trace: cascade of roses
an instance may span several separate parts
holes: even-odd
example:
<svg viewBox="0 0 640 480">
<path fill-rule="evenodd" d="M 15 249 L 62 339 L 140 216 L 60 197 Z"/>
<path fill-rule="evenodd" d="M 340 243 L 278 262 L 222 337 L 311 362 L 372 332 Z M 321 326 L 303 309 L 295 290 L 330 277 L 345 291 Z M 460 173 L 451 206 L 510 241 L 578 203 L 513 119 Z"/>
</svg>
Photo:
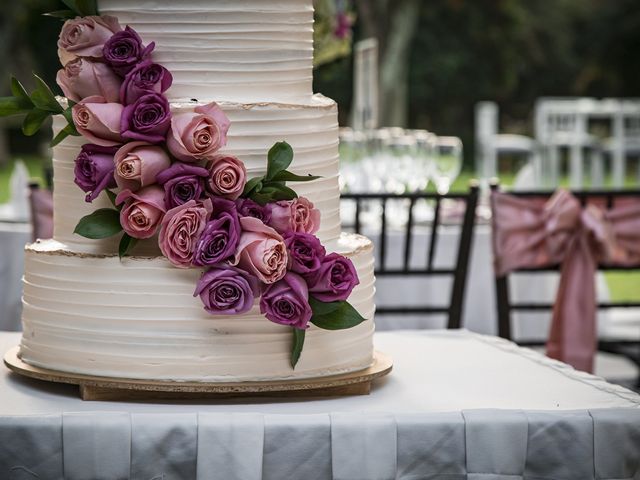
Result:
<svg viewBox="0 0 640 480">
<path fill-rule="evenodd" d="M 110 215 L 117 215 L 121 230 L 105 229 L 104 237 L 123 232 L 124 251 L 138 239 L 156 238 L 163 255 L 177 268 L 200 268 L 204 270 L 193 295 L 200 297 L 207 312 L 218 316 L 249 312 L 258 298 L 260 310 L 269 320 L 301 330 L 306 329 L 313 316 L 312 302 L 344 302 L 358 283 L 356 271 L 350 259 L 335 253 L 328 254 L 315 234 L 320 226 L 320 213 L 308 199 L 296 196 L 264 202 L 256 201 L 244 194 L 247 186 L 247 172 L 242 160 L 220 151 L 225 145 L 230 122 L 217 103 L 197 106 L 191 111 L 173 114 L 164 94 L 173 82 L 171 72 L 151 59 L 154 43 L 144 44 L 139 35 L 129 26 L 123 29 L 116 18 L 108 16 L 87 16 L 69 20 L 64 24 L 58 43 L 58 52 L 63 68 L 58 72 L 57 82 L 73 105 L 72 118 L 77 131 L 88 140 L 75 160 L 75 182 L 86 194 L 86 202 L 93 202 L 104 190 L 110 194 L 116 209 L 83 218 L 79 226 Z M 274 191 L 285 192 L 284 181 L 275 181 Z M 75 232 L 89 236 L 82 228 Z M 100 238 L 93 229 L 91 238 Z M 290 178 L 298 177 L 285 171 Z"/>
</svg>

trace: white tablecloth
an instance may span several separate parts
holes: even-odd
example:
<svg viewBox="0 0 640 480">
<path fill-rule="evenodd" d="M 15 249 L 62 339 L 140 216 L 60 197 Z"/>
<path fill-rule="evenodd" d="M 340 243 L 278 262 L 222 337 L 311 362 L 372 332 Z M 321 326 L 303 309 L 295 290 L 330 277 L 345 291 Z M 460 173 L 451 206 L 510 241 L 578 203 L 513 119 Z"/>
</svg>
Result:
<svg viewBox="0 0 640 480">
<path fill-rule="evenodd" d="M 22 278 L 24 266 L 24 245 L 31 239 L 31 228 L 29 223 L 18 223 L 0 222 L 0 330 L 16 331 L 21 329 L 20 320 L 21 310 Z"/>
</svg>

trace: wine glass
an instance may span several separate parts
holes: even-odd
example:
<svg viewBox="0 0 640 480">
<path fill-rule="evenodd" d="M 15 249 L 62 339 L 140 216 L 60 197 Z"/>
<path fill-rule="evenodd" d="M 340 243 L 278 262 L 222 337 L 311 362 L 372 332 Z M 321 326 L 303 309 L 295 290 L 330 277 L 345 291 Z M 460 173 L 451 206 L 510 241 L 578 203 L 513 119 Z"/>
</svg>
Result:
<svg viewBox="0 0 640 480">
<path fill-rule="evenodd" d="M 433 164 L 432 177 L 436 187 L 437 192 L 442 195 L 446 194 L 449 190 L 453 182 L 460 173 L 462 165 L 462 143 L 460 139 L 456 137 L 437 137 L 437 149 Z"/>
</svg>

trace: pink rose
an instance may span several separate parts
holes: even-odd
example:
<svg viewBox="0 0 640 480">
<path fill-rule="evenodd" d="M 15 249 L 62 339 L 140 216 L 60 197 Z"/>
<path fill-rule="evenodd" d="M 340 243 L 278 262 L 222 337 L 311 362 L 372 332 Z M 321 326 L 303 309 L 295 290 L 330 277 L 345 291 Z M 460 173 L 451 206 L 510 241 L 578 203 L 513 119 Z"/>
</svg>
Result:
<svg viewBox="0 0 640 480">
<path fill-rule="evenodd" d="M 200 160 L 212 160 L 217 150 L 226 145 L 226 137 L 230 124 L 229 120 L 216 102 L 205 105 L 196 107 L 194 112 L 185 113 L 174 115 L 171 120 L 171 127 L 166 139 L 169 150 L 176 158 L 185 162 L 194 162 Z"/>
<path fill-rule="evenodd" d="M 83 58 L 79 57 L 67 63 L 63 69 L 59 70 L 56 77 L 56 81 L 67 98 L 75 102 L 79 102 L 85 98 L 95 96 L 101 96 L 108 102 L 119 102 L 119 92 L 121 85 L 121 80 L 113 71 L 110 67 L 103 63 L 96 62 Z"/>
<path fill-rule="evenodd" d="M 120 122 L 123 106 L 118 103 L 108 103 L 103 97 L 97 96 L 92 96 L 85 99 L 73 106 L 72 111 L 73 122 L 78 132 L 86 138 L 92 143 L 102 146 L 115 146 L 124 142 L 120 134 Z"/>
<path fill-rule="evenodd" d="M 287 201 L 278 201 L 273 204 L 271 218 L 269 225 L 282 234 L 289 232 L 300 232 L 313 234 L 316 233 L 320 225 L 320 211 L 314 207 L 313 203 L 304 197 L 300 197 L 293 200 Z"/>
<path fill-rule="evenodd" d="M 154 235 L 165 213 L 164 200 L 164 192 L 162 188 L 156 185 L 152 185 L 142 189 L 135 193 L 125 189 L 116 196 L 116 205 L 125 204 L 120 213 L 120 222 L 123 229 L 126 233 L 132 237 L 140 239 L 148 238 Z"/>
<path fill-rule="evenodd" d="M 114 174 L 116 182 L 119 188 L 134 191 L 157 182 L 156 178 L 159 173 L 167 168 L 171 165 L 171 161 L 165 151 L 160 147 L 151 145 L 144 142 L 131 142 L 122 146 L 116 153 L 114 158 L 115 168 Z"/>
<path fill-rule="evenodd" d="M 174 265 L 180 268 L 190 268 L 198 241 L 213 210 L 211 199 L 207 199 L 202 203 L 191 200 L 168 211 L 163 218 L 159 236 L 159 246 L 165 257 Z"/>
<path fill-rule="evenodd" d="M 78 57 L 88 57 L 101 58 L 103 55 L 103 47 L 105 42 L 115 33 L 122 30 L 117 18 L 105 15 L 103 16 L 94 16 L 78 17 L 66 21 L 63 26 L 57 43 L 58 49 L 58 55 L 63 66 Z"/>
<path fill-rule="evenodd" d="M 288 260 L 287 249 L 281 236 L 274 230 L 253 217 L 244 217 L 240 219 L 242 230 L 235 256 L 232 260 L 231 264 L 257 276 L 260 281 L 267 284 L 272 284 L 284 277 Z"/>
<path fill-rule="evenodd" d="M 228 155 L 218 155 L 206 165 L 209 172 L 209 178 L 207 184 L 208 188 L 214 195 L 221 196 L 228 199 L 233 200 L 237 199 L 243 192 L 246 181 L 247 172 L 243 162 L 234 156 Z"/>
</svg>

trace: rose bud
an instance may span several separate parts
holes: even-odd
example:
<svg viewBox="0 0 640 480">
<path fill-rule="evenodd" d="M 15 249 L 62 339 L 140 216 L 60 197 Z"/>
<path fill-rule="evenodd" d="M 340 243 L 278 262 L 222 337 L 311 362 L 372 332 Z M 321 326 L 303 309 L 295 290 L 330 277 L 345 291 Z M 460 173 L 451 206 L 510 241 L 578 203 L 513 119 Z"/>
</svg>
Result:
<svg viewBox="0 0 640 480">
<path fill-rule="evenodd" d="M 56 77 L 56 81 L 62 90 L 66 98 L 78 102 L 88 97 L 95 96 L 102 96 L 107 102 L 114 103 L 119 102 L 119 95 L 121 80 L 106 64 L 92 61 L 84 58 L 79 57 L 67 63 L 63 69 L 59 70 Z"/>
<path fill-rule="evenodd" d="M 207 312 L 216 315 L 232 315 L 246 313 L 253 307 L 254 299 L 260 294 L 260 287 L 257 279 L 243 270 L 227 265 L 222 265 L 212 268 L 204 273 L 198 282 L 195 292 L 194 297 L 199 295 Z"/>
<path fill-rule="evenodd" d="M 167 146 L 172 154 L 177 158 L 186 162 L 194 162 L 200 160 L 209 160 L 213 159 L 217 150 L 226 145 L 226 137 L 230 123 L 228 118 L 216 103 L 212 103 L 196 107 L 194 112 L 185 113 L 174 115 L 171 121 L 171 128 L 167 136 Z"/>
<path fill-rule="evenodd" d="M 257 276 L 261 282 L 269 284 L 274 283 L 282 278 L 286 273 L 288 258 L 286 247 L 281 236 L 273 229 L 265 225 L 259 220 L 252 217 L 242 217 L 240 223 L 243 230 L 234 257 L 230 263 Z"/>
<path fill-rule="evenodd" d="M 156 144 L 164 141 L 166 133 L 171 123 L 171 114 L 169 104 L 165 97 L 157 93 L 151 93 L 141 97 L 134 103 L 125 107 L 122 113 L 120 128 L 121 133 L 124 138 Z"/>
<path fill-rule="evenodd" d="M 163 171 L 157 175 L 157 182 L 164 187 L 165 195 L 165 202 L 167 209 L 173 208 L 183 204 L 191 200 L 197 200 L 201 198 L 205 190 L 205 182 L 209 172 L 204 168 L 179 162 L 175 162 L 171 167 Z"/>
<path fill-rule="evenodd" d="M 269 225 L 281 233 L 292 232 L 316 233 L 320 225 L 320 211 L 314 208 L 314 204 L 304 197 L 300 197 L 293 200 L 275 202 L 272 207 L 272 213 Z"/>
<path fill-rule="evenodd" d="M 167 69 L 160 65 L 149 61 L 144 61 L 138 65 L 126 75 L 119 92 L 121 102 L 126 105 L 133 103 L 141 97 L 149 93 L 163 93 L 172 85 L 172 75 Z"/>
<path fill-rule="evenodd" d="M 243 162 L 234 156 L 226 155 L 217 155 L 214 159 L 207 163 L 207 168 L 209 171 L 209 176 L 207 185 L 209 191 L 215 195 L 224 197 L 233 200 L 237 199 L 243 192 L 246 182 L 247 173 Z"/>
<path fill-rule="evenodd" d="M 180 268 L 190 268 L 197 243 L 212 210 L 211 200 L 207 199 L 203 203 L 193 200 L 167 211 L 162 221 L 159 237 L 159 246 L 164 256 L 174 265 Z"/>
<path fill-rule="evenodd" d="M 198 241 L 193 259 L 193 265 L 214 265 L 228 259 L 234 255 L 238 244 L 241 232 L 241 228 L 239 219 L 234 202 L 221 198 L 215 198 L 212 200 L 213 208 L 211 219 L 206 225 Z"/>
<path fill-rule="evenodd" d="M 108 103 L 103 97 L 97 96 L 93 96 L 84 99 L 72 107 L 72 116 L 74 124 L 79 133 L 86 138 L 92 143 L 103 146 L 114 146 L 123 143 L 123 139 L 120 133 L 120 123 L 123 106 L 118 103 Z"/>
<path fill-rule="evenodd" d="M 115 181 L 120 189 L 127 189 L 132 191 L 136 191 L 143 187 L 156 183 L 157 175 L 161 172 L 170 167 L 171 162 L 167 154 L 162 148 L 142 142 L 131 142 L 124 145 L 117 151 L 113 160 L 115 163 Z"/>
<path fill-rule="evenodd" d="M 101 58 L 103 55 L 103 49 L 105 42 L 111 38 L 113 34 L 122 30 L 117 18 L 105 15 L 103 16 L 94 16 L 78 17 L 66 21 L 63 26 L 57 43 L 58 49 L 58 55 L 63 66 L 78 57 L 86 57 Z"/>
<path fill-rule="evenodd" d="M 75 166 L 74 170 L 75 178 L 74 182 L 86 193 L 85 202 L 92 202 L 104 189 L 117 187 L 114 178 L 114 162 L 113 160 L 117 147 L 107 147 L 91 144 L 84 144 L 80 152 L 75 161 Z"/>
<path fill-rule="evenodd" d="M 269 224 L 271 218 L 272 204 L 268 203 L 263 206 L 248 198 L 240 198 L 236 200 L 237 211 L 240 217 L 253 217 L 259 219 L 265 224 Z"/>
<path fill-rule="evenodd" d="M 164 195 L 163 189 L 156 185 L 151 185 L 140 190 L 134 193 L 129 190 L 124 190 L 117 195 L 116 200 L 116 205 L 125 204 L 120 213 L 120 222 L 123 229 L 127 234 L 134 238 L 143 239 L 153 236 L 157 229 L 164 215 L 165 211 L 164 203 L 163 199 Z"/>
<path fill-rule="evenodd" d="M 319 269 L 313 274 L 307 278 L 309 287 L 309 291 L 314 298 L 323 302 L 330 302 L 344 300 L 348 298 L 355 286 L 359 284 L 358 276 L 354 266 L 350 259 L 336 253 L 331 253 L 324 258 Z"/>
<path fill-rule="evenodd" d="M 260 304 L 260 311 L 265 315 L 268 320 L 278 324 L 291 326 L 300 329 L 306 329 L 312 316 L 312 310 L 309 304 L 308 297 L 308 288 L 304 279 L 295 273 L 289 272 L 283 279 L 273 284 L 266 288 L 261 297 Z"/>
<path fill-rule="evenodd" d="M 318 271 L 327 252 L 318 238 L 311 234 L 301 232 L 284 234 L 284 241 L 288 250 L 290 262 L 289 269 L 292 271 L 302 275 L 306 275 L 314 273 Z"/>
<path fill-rule="evenodd" d="M 125 30 L 118 32 L 113 35 L 104 43 L 103 50 L 103 55 L 104 59 L 113 69 L 118 74 L 123 77 L 135 67 L 139 63 L 147 58 L 153 50 L 155 46 L 154 41 L 145 47 L 142 43 L 141 39 L 137 32 L 127 25 Z"/>
</svg>

